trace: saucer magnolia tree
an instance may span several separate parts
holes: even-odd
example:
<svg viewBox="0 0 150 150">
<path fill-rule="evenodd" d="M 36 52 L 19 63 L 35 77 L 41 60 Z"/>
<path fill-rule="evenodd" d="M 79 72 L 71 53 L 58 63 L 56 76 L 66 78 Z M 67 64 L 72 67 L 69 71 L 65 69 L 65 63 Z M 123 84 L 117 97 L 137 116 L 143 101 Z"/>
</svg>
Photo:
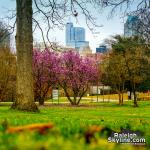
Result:
<svg viewBox="0 0 150 150">
<path fill-rule="evenodd" d="M 83 97 L 91 83 L 95 81 L 97 78 L 97 70 L 96 63 L 90 59 L 81 57 L 78 53 L 71 51 L 67 51 L 63 53 L 62 54 L 60 58 L 60 66 L 59 71 L 57 74 L 57 76 L 59 84 L 63 89 L 68 99 L 72 105 L 78 105 L 80 102 L 82 97 Z"/>
<path fill-rule="evenodd" d="M 50 50 L 46 49 L 43 51 L 41 51 L 37 49 L 33 51 L 33 66 L 34 84 L 34 92 L 35 100 L 38 100 L 40 105 L 44 105 L 44 101 L 50 89 L 53 85 L 57 84 L 57 81 L 55 76 L 56 72 L 58 69 L 58 56 L 56 52 L 51 52 Z"/>
</svg>

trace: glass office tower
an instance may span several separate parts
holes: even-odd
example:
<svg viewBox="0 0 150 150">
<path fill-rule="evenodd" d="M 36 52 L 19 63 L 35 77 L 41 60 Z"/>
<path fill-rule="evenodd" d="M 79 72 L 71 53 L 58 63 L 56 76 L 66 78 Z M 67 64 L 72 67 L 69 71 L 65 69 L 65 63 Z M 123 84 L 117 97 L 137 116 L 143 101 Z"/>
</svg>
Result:
<svg viewBox="0 0 150 150">
<path fill-rule="evenodd" d="M 129 37 L 138 35 L 139 31 L 138 33 L 140 22 L 139 18 L 136 16 L 128 16 L 126 23 L 124 25 L 124 36 Z"/>
<path fill-rule="evenodd" d="M 77 49 L 82 47 L 86 47 L 89 46 L 89 42 L 87 41 L 85 41 L 85 29 L 82 27 L 73 27 L 73 23 L 70 22 L 66 24 L 66 46 L 74 48 L 78 48 Z"/>
</svg>

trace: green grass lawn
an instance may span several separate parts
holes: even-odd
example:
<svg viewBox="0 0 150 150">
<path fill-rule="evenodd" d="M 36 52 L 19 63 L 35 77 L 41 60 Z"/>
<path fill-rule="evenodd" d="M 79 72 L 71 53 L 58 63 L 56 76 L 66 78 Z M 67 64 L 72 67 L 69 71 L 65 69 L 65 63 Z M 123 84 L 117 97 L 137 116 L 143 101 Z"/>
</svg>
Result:
<svg viewBox="0 0 150 150">
<path fill-rule="evenodd" d="M 66 105 L 51 105 L 43 107 L 40 107 L 40 113 L 36 113 L 20 112 L 9 109 L 9 106 L 0 106 L 0 150 L 10 150 L 8 149 L 17 150 L 24 150 L 28 149 L 32 150 L 50 150 L 48 149 L 57 150 L 88 150 L 115 149 L 113 150 L 120 149 L 137 149 L 137 147 L 129 144 L 122 144 L 108 143 L 106 134 L 103 136 L 96 133 L 88 145 L 85 141 L 85 135 L 88 131 L 89 126 L 95 125 L 107 127 L 112 130 L 120 132 L 121 128 L 125 129 L 129 129 L 133 131 L 139 131 L 146 140 L 146 146 L 138 146 L 139 149 L 148 149 L 150 144 L 150 102 L 139 102 L 139 108 L 134 108 L 130 102 L 126 102 L 124 106 L 119 106 L 115 103 L 110 103 L 90 103 L 83 106 L 75 107 L 70 106 Z M 54 124 L 54 128 L 49 130 L 47 134 L 41 135 L 36 132 L 26 132 L 11 134 L 7 134 L 4 130 L 3 123 L 6 119 L 9 126 L 16 126 L 29 124 L 36 123 L 46 123 L 50 122 Z"/>
</svg>

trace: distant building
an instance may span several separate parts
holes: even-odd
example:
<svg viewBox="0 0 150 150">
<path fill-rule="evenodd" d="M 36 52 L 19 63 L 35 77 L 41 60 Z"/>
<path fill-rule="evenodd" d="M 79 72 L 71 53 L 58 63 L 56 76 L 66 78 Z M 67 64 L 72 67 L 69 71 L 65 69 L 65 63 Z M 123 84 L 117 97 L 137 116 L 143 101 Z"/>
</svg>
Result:
<svg viewBox="0 0 150 150">
<path fill-rule="evenodd" d="M 126 23 L 124 25 L 124 36 L 128 37 L 135 36 L 139 34 L 138 31 L 140 23 L 140 21 L 138 17 L 139 16 L 128 16 Z"/>
<path fill-rule="evenodd" d="M 106 45 L 102 45 L 96 48 L 96 53 L 106 53 L 107 52 L 107 48 Z"/>
<path fill-rule="evenodd" d="M 66 46 L 69 47 L 79 49 L 82 47 L 87 47 L 89 46 L 89 42 L 87 41 L 85 41 L 85 29 L 82 27 L 75 27 L 74 28 L 73 23 L 70 22 L 66 24 Z"/>
</svg>

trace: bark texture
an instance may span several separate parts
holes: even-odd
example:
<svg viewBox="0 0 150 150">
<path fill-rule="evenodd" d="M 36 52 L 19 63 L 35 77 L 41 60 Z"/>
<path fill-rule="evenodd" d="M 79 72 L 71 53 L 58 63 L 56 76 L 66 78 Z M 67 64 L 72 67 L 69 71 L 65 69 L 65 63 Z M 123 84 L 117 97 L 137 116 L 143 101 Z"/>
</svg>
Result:
<svg viewBox="0 0 150 150">
<path fill-rule="evenodd" d="M 26 111 L 38 111 L 38 109 L 34 101 L 33 85 L 33 81 L 32 62 L 32 54 L 33 44 L 32 25 L 32 13 L 33 15 L 32 8 L 32 0 L 16 0 L 16 2 L 17 8 L 16 6 L 17 12 L 17 29 L 16 38 L 17 58 L 17 98 L 15 102 L 13 103 L 12 108 L 15 109 Z"/>
</svg>

